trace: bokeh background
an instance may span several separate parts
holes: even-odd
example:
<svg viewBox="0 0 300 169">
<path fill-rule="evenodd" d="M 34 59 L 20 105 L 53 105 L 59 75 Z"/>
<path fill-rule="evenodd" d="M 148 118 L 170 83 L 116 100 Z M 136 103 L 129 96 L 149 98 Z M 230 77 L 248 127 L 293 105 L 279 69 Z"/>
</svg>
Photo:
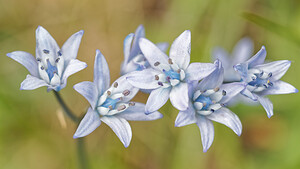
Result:
<svg viewBox="0 0 300 169">
<path fill-rule="evenodd" d="M 83 115 L 88 105 L 87 101 L 71 87 L 81 81 L 92 80 L 95 50 L 100 49 L 106 58 L 110 68 L 112 80 L 118 79 L 120 67 L 123 58 L 123 40 L 127 34 L 134 32 L 139 24 L 144 24 L 146 31 L 146 37 L 154 42 L 171 42 L 186 29 L 190 29 L 192 33 L 192 48 L 191 53 L 192 61 L 210 62 L 212 48 L 216 46 L 222 46 L 230 52 L 239 39 L 246 36 L 253 39 L 256 53 L 262 45 L 266 45 L 268 61 L 288 59 L 292 61 L 292 65 L 283 79 L 299 89 L 300 57 L 300 1 L 296 0 L 145 0 L 32 0 L 0 0 L 0 169 L 74 169 L 78 168 L 76 141 L 71 138 L 77 126 L 62 115 L 62 111 L 55 99 L 53 93 L 47 93 L 45 88 L 29 91 L 19 91 L 20 84 L 25 78 L 28 73 L 24 67 L 6 56 L 6 53 L 17 50 L 25 51 L 35 54 L 35 30 L 39 24 L 46 28 L 61 46 L 68 37 L 81 29 L 85 31 L 78 55 L 79 60 L 87 62 L 88 68 L 70 77 L 67 86 L 61 93 L 66 102 L 77 115 Z M 108 126 L 103 124 L 85 139 L 90 168 L 113 169 L 226 169 L 300 169 L 300 129 L 299 94 L 291 94 L 270 97 L 274 104 L 274 115 L 270 120 L 261 106 L 236 105 L 230 109 L 240 117 L 243 124 L 243 132 L 241 137 L 236 136 L 230 129 L 223 125 L 215 123 L 215 137 L 213 145 L 207 153 L 203 153 L 199 129 L 196 125 L 192 125 L 180 128 L 174 128 L 174 122 L 178 111 L 171 107 L 169 102 L 161 110 L 165 117 L 159 120 L 151 122 L 130 122 L 133 132 L 133 138 L 130 146 L 126 149 Z M 148 95 L 140 94 L 134 99 L 144 103 Z"/>
</svg>

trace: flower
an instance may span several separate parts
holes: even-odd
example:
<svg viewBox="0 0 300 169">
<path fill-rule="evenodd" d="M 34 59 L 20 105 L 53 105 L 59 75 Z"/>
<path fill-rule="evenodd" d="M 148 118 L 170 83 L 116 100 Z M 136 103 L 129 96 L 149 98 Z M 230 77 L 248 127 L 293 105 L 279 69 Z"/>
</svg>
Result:
<svg viewBox="0 0 300 169">
<path fill-rule="evenodd" d="M 240 93 L 245 96 L 255 101 L 257 101 L 263 106 L 266 111 L 269 118 L 273 115 L 273 105 L 271 101 L 265 95 L 283 94 L 296 93 L 299 91 L 296 88 L 289 84 L 280 80 L 279 80 L 286 72 L 291 65 L 291 61 L 285 60 L 276 61 L 268 63 L 264 63 L 266 56 L 266 51 L 263 45 L 259 52 L 258 52 L 251 58 L 245 62 L 235 65 L 234 68 L 241 76 L 243 82 L 247 84 L 247 87 Z"/>
<path fill-rule="evenodd" d="M 91 105 L 83 119 L 81 121 L 73 137 L 76 138 L 83 137 L 89 134 L 101 125 L 101 121 L 107 124 L 115 133 L 119 138 L 126 148 L 129 146 L 132 136 L 131 128 L 127 120 L 136 121 L 145 121 L 154 120 L 164 117 L 159 112 L 155 112 L 150 115 L 145 115 L 144 111 L 145 109 L 145 105 L 141 103 L 135 103 L 130 101 L 136 94 L 139 90 L 128 83 L 125 76 L 120 77 L 109 87 L 110 81 L 109 69 L 106 61 L 104 57 L 98 49 L 96 53 L 94 69 L 94 82 L 85 81 L 74 85 L 74 89 L 88 100 Z"/>
<path fill-rule="evenodd" d="M 136 71 L 128 74 L 127 80 L 134 86 L 138 88 L 145 89 L 155 89 L 151 91 L 151 92 L 146 104 L 146 113 L 148 114 L 157 110 L 164 105 L 167 101 L 169 97 L 171 102 L 174 107 L 180 110 L 185 110 L 188 106 L 188 82 L 193 81 L 197 81 L 209 75 L 215 69 L 215 65 L 211 63 L 190 63 L 190 49 L 191 35 L 190 31 L 186 30 L 174 41 L 171 47 L 170 52 L 170 58 L 158 48 L 151 42 L 145 38 L 141 38 L 139 43 L 141 50 L 148 61 L 151 67 L 152 68 L 145 69 L 141 71 Z"/>
<path fill-rule="evenodd" d="M 50 34 L 43 27 L 39 26 L 36 30 L 36 59 L 30 54 L 26 52 L 20 51 L 16 51 L 7 54 L 7 56 L 22 64 L 23 66 L 27 68 L 30 73 L 22 83 L 20 89 L 23 90 L 32 90 L 44 86 L 48 87 L 47 91 L 56 90 L 54 91 L 59 91 L 66 86 L 67 82 L 67 78 L 71 75 L 87 67 L 86 63 L 80 61 L 76 59 L 78 50 L 81 40 L 83 34 L 83 30 L 80 31 L 72 35 L 64 44 L 61 49 L 59 47 L 56 42 Z"/>
<path fill-rule="evenodd" d="M 146 68 L 150 67 L 150 66 L 147 60 L 140 50 L 139 43 L 138 43 L 140 39 L 145 37 L 145 31 L 143 25 L 139 25 L 134 34 L 132 33 L 127 36 L 124 40 L 124 60 L 121 66 L 121 74 L 123 75 L 130 72 L 140 70 L 146 69 Z M 160 49 L 165 52 L 168 48 L 168 43 L 157 43 L 156 46 Z"/>
<path fill-rule="evenodd" d="M 214 60 L 219 59 L 222 63 L 223 68 L 224 66 L 224 82 L 239 82 L 241 79 L 240 75 L 233 68 L 233 66 L 239 63 L 245 62 L 246 60 L 252 56 L 253 52 L 253 43 L 251 39 L 246 37 L 240 40 L 235 46 L 233 50 L 232 54 L 230 54 L 222 48 L 221 47 L 217 47 L 213 49 L 212 56 L 212 60 Z"/>
<path fill-rule="evenodd" d="M 237 82 L 222 84 L 223 80 L 223 74 L 224 70 L 222 66 L 220 61 L 216 60 L 215 63 L 217 67 L 211 74 L 203 79 L 200 83 L 194 82 L 189 84 L 189 105 L 186 111 L 180 111 L 176 119 L 175 124 L 176 127 L 180 127 L 191 124 L 196 123 L 200 130 L 203 149 L 203 152 L 206 152 L 210 147 L 213 141 L 214 137 L 214 127 L 212 121 L 218 122 L 223 124 L 227 126 L 233 130 L 239 137 L 242 132 L 242 125 L 237 115 L 235 114 L 225 107 L 225 104 L 233 97 L 239 93 L 245 88 L 245 84 L 241 82 Z"/>
</svg>

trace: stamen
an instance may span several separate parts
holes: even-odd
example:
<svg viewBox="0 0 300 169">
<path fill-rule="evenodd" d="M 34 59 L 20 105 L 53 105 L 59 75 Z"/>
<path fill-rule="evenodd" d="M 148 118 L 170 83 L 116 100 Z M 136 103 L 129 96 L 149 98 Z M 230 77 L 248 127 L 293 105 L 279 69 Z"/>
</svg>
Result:
<svg viewBox="0 0 300 169">
<path fill-rule="evenodd" d="M 215 112 L 215 110 L 214 109 L 210 109 L 210 111 Z"/>
<path fill-rule="evenodd" d="M 253 81 L 256 80 L 256 76 L 255 75 L 251 77 Z"/>
<path fill-rule="evenodd" d="M 258 75 L 261 77 L 264 75 L 264 71 L 263 71 Z"/>
<path fill-rule="evenodd" d="M 39 58 L 35 59 L 39 62 L 41 62 L 41 59 Z"/>
<path fill-rule="evenodd" d="M 60 58 L 58 58 L 54 61 L 57 63 L 59 62 Z"/>
<path fill-rule="evenodd" d="M 111 110 L 113 109 L 113 106 L 111 105 L 107 107 Z"/>
<path fill-rule="evenodd" d="M 117 108 L 118 111 L 122 111 L 122 110 L 126 109 L 126 106 L 124 105 L 122 105 Z"/>
<path fill-rule="evenodd" d="M 50 52 L 50 51 L 45 49 L 42 51 L 46 54 L 49 54 Z"/>
<path fill-rule="evenodd" d="M 129 106 L 135 106 L 135 102 L 129 102 Z"/>
<path fill-rule="evenodd" d="M 155 80 L 159 80 L 159 76 L 157 75 L 155 75 Z"/>
<path fill-rule="evenodd" d="M 272 73 L 271 71 L 268 75 L 268 77 L 272 77 Z"/>
<path fill-rule="evenodd" d="M 177 73 L 180 73 L 181 71 L 181 69 L 179 69 L 178 68 Z"/>
<path fill-rule="evenodd" d="M 271 82 L 268 83 L 269 86 L 273 86 L 273 83 Z"/>
<path fill-rule="evenodd" d="M 116 81 L 114 84 L 115 89 L 116 88 L 118 87 L 118 83 Z"/>
<path fill-rule="evenodd" d="M 62 56 L 62 55 L 61 51 L 59 51 L 57 52 L 58 56 Z"/>
<path fill-rule="evenodd" d="M 158 82 L 158 85 L 163 86 L 163 83 L 162 82 Z"/>
<path fill-rule="evenodd" d="M 39 67 L 42 69 L 40 70 L 44 70 L 45 69 L 44 66 Z"/>
<path fill-rule="evenodd" d="M 264 87 L 267 88 L 268 88 L 267 84 L 263 84 Z"/>
<path fill-rule="evenodd" d="M 122 94 L 125 96 L 128 96 L 130 93 L 130 91 L 128 90 L 124 90 Z"/>
<path fill-rule="evenodd" d="M 223 97 L 224 96 L 226 95 L 226 91 L 224 89 L 222 92 Z"/>
<path fill-rule="evenodd" d="M 221 89 L 218 87 L 217 87 L 213 90 L 216 92 L 217 92 Z"/>
<path fill-rule="evenodd" d="M 107 95 L 110 96 L 111 95 L 111 91 L 107 91 Z"/>
<path fill-rule="evenodd" d="M 155 61 L 154 66 L 156 66 L 160 65 L 160 62 L 156 62 Z"/>
<path fill-rule="evenodd" d="M 173 64 L 171 57 L 170 59 L 169 57 L 168 62 L 169 64 Z"/>
</svg>

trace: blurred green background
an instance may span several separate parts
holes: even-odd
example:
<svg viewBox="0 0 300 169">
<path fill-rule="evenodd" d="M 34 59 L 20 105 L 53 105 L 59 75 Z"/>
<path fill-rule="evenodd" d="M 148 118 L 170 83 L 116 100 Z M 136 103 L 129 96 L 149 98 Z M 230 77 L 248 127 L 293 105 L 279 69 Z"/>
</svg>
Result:
<svg viewBox="0 0 300 169">
<path fill-rule="evenodd" d="M 214 46 L 222 46 L 230 51 L 238 40 L 245 36 L 252 38 L 255 44 L 255 53 L 259 50 L 262 44 L 266 46 L 268 60 L 280 60 L 287 59 L 292 61 L 292 66 L 282 79 L 292 84 L 299 89 L 300 55 L 300 1 L 296 0 L 162 0 L 55 0 L 0 0 L 0 141 L 0 169 L 74 169 L 78 168 L 78 161 L 76 151 L 76 142 L 71 138 L 77 126 L 67 119 L 62 118 L 61 110 L 52 93 L 47 93 L 45 88 L 29 91 L 19 91 L 20 84 L 29 72 L 22 66 L 6 56 L 6 53 L 18 50 L 35 53 L 35 30 L 39 24 L 46 28 L 61 46 L 68 37 L 81 29 L 85 31 L 78 55 L 79 60 L 87 62 L 88 68 L 70 77 L 67 86 L 61 93 L 66 102 L 77 115 L 83 115 L 89 103 L 71 87 L 81 81 L 92 80 L 95 50 L 100 49 L 108 61 L 111 73 L 112 81 L 118 78 L 123 55 L 123 40 L 127 34 L 134 32 L 139 24 L 144 24 L 146 31 L 146 37 L 154 42 L 165 41 L 171 43 L 180 33 L 189 28 L 192 33 L 192 61 L 210 62 L 211 50 Z M 86 147 L 91 168 L 116 169 L 262 169 L 300 169 L 300 120 L 299 103 L 300 99 L 298 94 L 270 96 L 274 104 L 274 115 L 270 120 L 261 106 L 252 106 L 238 105 L 230 109 L 240 117 L 243 124 L 243 132 L 241 137 L 236 136 L 230 129 L 223 125 L 215 123 L 215 137 L 213 145 L 207 153 L 203 153 L 199 129 L 196 125 L 192 125 L 180 128 L 174 128 L 174 122 L 178 111 L 171 107 L 169 103 L 160 110 L 166 116 L 162 119 L 151 122 L 130 122 L 133 132 L 133 138 L 129 148 L 125 148 L 109 127 L 103 124 L 85 139 L 87 143 Z M 144 94 L 139 94 L 134 100 L 145 102 L 148 96 Z"/>
</svg>

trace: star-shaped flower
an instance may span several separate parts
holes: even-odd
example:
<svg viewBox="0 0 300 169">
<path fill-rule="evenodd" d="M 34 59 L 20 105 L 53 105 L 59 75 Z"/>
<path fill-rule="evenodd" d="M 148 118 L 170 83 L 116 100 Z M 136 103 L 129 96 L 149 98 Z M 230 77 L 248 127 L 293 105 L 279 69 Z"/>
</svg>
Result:
<svg viewBox="0 0 300 169">
<path fill-rule="evenodd" d="M 129 102 L 135 96 L 138 91 L 138 89 L 129 84 L 125 76 L 119 77 L 110 87 L 110 80 L 109 69 L 106 61 L 103 55 L 97 49 L 96 53 L 94 69 L 94 82 L 85 81 L 74 85 L 74 89 L 86 98 L 89 102 L 91 106 L 88 110 L 86 114 L 80 123 L 73 137 L 76 138 L 83 137 L 89 134 L 101 125 L 101 121 L 107 124 L 115 133 L 119 138 L 126 148 L 129 146 L 132 136 L 131 128 L 127 120 L 132 121 L 147 121 L 154 120 L 164 117 L 157 111 L 150 115 L 145 115 L 144 111 L 145 109 L 145 105 L 141 103 Z"/>
<path fill-rule="evenodd" d="M 227 126 L 233 130 L 236 134 L 240 136 L 242 131 L 242 125 L 237 115 L 235 114 L 225 107 L 225 104 L 233 97 L 239 93 L 245 88 L 245 84 L 241 82 L 237 82 L 222 84 L 223 80 L 223 74 L 224 70 L 222 66 L 220 61 L 216 60 L 215 63 L 218 68 L 212 73 L 208 76 L 203 79 L 200 83 L 194 82 L 189 84 L 189 105 L 188 109 L 184 111 L 180 111 L 176 119 L 175 124 L 176 127 L 180 127 L 191 124 L 196 123 L 200 130 L 202 143 L 204 153 L 208 150 L 212 143 L 214 138 L 214 127 L 212 121 L 218 122 L 223 124 Z"/>
<path fill-rule="evenodd" d="M 121 66 L 121 74 L 123 75 L 130 72 L 142 70 L 147 68 L 150 67 L 150 66 L 147 60 L 141 51 L 140 47 L 139 46 L 139 41 L 140 39 L 145 37 L 145 31 L 143 25 L 139 25 L 134 34 L 132 33 L 127 36 L 124 40 L 124 60 Z M 156 46 L 160 49 L 165 52 L 168 48 L 168 43 L 157 43 Z"/>
<path fill-rule="evenodd" d="M 190 55 L 191 35 L 190 31 L 186 30 L 174 41 L 171 47 L 170 52 L 170 57 L 169 57 L 151 42 L 145 38 L 141 38 L 139 43 L 141 50 L 151 66 L 152 67 L 141 71 L 137 71 L 133 72 L 128 75 L 127 80 L 134 86 L 143 89 L 154 89 L 150 94 L 146 104 L 146 113 L 148 114 L 157 110 L 163 106 L 167 101 L 169 97 L 171 102 L 174 107 L 180 110 L 185 110 L 188 106 L 188 82 L 197 81 L 207 76 L 216 69 L 215 65 L 211 63 L 190 63 Z"/>
<path fill-rule="evenodd" d="M 266 51 L 264 45 L 260 51 L 251 58 L 245 62 L 238 64 L 234 66 L 235 70 L 240 73 L 243 82 L 247 83 L 247 87 L 240 93 L 245 96 L 255 101 L 257 101 L 263 106 L 266 111 L 269 118 L 273 115 L 273 104 L 269 99 L 264 96 L 268 95 L 281 94 L 297 93 L 298 91 L 296 88 L 289 84 L 280 80 L 279 80 L 286 72 L 291 65 L 291 61 L 285 60 L 276 61 L 268 63 L 264 63 L 266 56 Z"/>
<path fill-rule="evenodd" d="M 22 83 L 20 89 L 23 90 L 32 90 L 44 86 L 48 87 L 47 91 L 53 90 L 58 91 L 65 87 L 67 83 L 67 78 L 71 75 L 87 67 L 86 63 L 80 61 L 76 59 L 78 50 L 81 40 L 84 31 L 80 31 L 72 35 L 64 44 L 61 49 L 59 47 L 56 42 L 50 34 L 43 27 L 39 26 L 36 30 L 36 58 L 30 54 L 26 52 L 21 51 L 17 51 L 7 54 L 7 56 L 22 64 L 23 66 L 27 68 L 30 73 Z"/>
<path fill-rule="evenodd" d="M 214 48 L 212 54 L 212 60 L 214 60 L 219 59 L 222 63 L 223 68 L 224 66 L 224 82 L 238 82 L 241 80 L 241 76 L 234 70 L 233 66 L 239 63 L 240 63 L 244 62 L 252 56 L 253 52 L 253 43 L 251 39 L 246 37 L 247 38 L 242 38 L 235 46 L 233 50 L 232 54 L 230 54 L 225 50 L 223 48 L 219 47 Z"/>
</svg>

